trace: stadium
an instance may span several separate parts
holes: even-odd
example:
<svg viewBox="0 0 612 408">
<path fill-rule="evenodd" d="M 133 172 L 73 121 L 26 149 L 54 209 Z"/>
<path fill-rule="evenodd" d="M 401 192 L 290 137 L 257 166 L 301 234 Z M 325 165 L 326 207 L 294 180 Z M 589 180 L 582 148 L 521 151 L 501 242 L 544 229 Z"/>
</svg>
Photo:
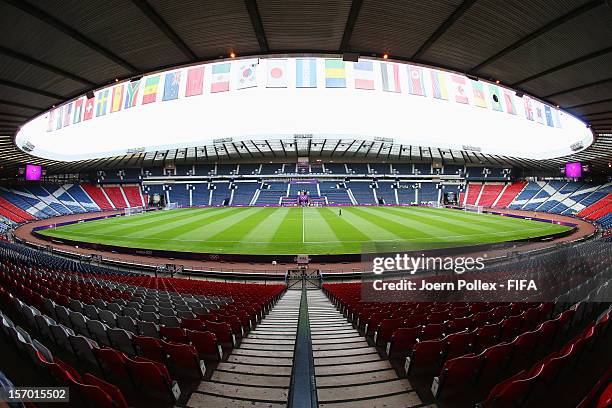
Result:
<svg viewBox="0 0 612 408">
<path fill-rule="evenodd" d="M 603 408 L 612 406 L 612 97 L 612 4 L 603 0 L 504 2 L 485 0 L 186 1 L 140 0 L 107 2 L 1 0 L 0 15 L 0 407 L 270 407 L 309 408 L 508 407 Z"/>
</svg>

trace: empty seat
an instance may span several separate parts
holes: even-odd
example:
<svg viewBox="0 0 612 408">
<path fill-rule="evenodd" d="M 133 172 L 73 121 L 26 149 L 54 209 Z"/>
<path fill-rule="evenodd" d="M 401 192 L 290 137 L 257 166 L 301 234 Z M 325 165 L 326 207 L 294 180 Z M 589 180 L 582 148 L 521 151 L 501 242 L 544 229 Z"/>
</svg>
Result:
<svg viewBox="0 0 612 408">
<path fill-rule="evenodd" d="M 93 348 L 98 348 L 98 344 L 94 341 L 81 335 L 75 336 L 69 336 L 69 340 L 72 347 L 73 351 L 77 358 L 80 362 L 96 368 L 98 367 L 97 361 L 93 353 Z"/>
<path fill-rule="evenodd" d="M 455 388 L 462 388 L 469 384 L 474 384 L 477 380 L 480 369 L 484 360 L 484 356 L 471 353 L 463 356 L 447 360 L 443 366 L 439 375 L 434 378 L 431 389 L 434 397 L 440 399 L 444 390 Z"/>
<path fill-rule="evenodd" d="M 186 333 L 191 343 L 196 349 L 201 358 L 211 358 L 217 360 L 221 360 L 223 356 L 222 348 L 218 343 L 214 333 L 206 331 L 200 331 L 186 330 Z"/>
<path fill-rule="evenodd" d="M 138 333 L 138 328 L 135 321 L 131 317 L 127 316 L 117 316 L 117 327 L 133 333 Z"/>
<path fill-rule="evenodd" d="M 119 388 L 114 385 L 104 381 L 96 377 L 91 374 L 87 373 L 82 378 L 85 384 L 96 386 L 102 390 L 109 396 L 112 403 L 109 407 L 120 408 L 127 408 L 128 405 L 122 393 Z M 104 398 L 102 401 L 92 401 L 100 406 L 101 402 L 105 402 Z M 93 395 L 88 398 L 93 400 Z"/>
<path fill-rule="evenodd" d="M 184 330 L 178 327 L 170 327 L 160 326 L 159 331 L 160 335 L 164 340 L 179 343 L 187 343 L 187 338 L 186 334 Z"/>
<path fill-rule="evenodd" d="M 180 396 L 180 389 L 177 383 L 171 379 L 166 367 L 162 364 L 137 357 L 133 359 L 126 357 L 128 370 L 137 387 L 146 392 L 158 398 L 174 403 Z"/>
<path fill-rule="evenodd" d="M 90 338 L 90 334 L 87 328 L 86 319 L 84 315 L 80 313 L 76 312 L 70 312 L 69 317 L 70 315 L 71 326 L 76 333 Z"/>
<path fill-rule="evenodd" d="M 94 320 L 98 320 L 99 318 L 98 314 L 98 310 L 95 305 L 85 304 L 83 308 L 83 314 L 90 319 Z"/>
<path fill-rule="evenodd" d="M 160 338 L 159 329 L 159 328 L 155 323 L 138 320 L 137 323 L 138 329 L 137 331 L 140 335 L 145 336 L 157 338 Z"/>
<path fill-rule="evenodd" d="M 159 318 L 159 323 L 164 326 L 167 327 L 172 327 L 176 328 L 180 327 L 180 320 L 175 316 L 174 315 L 170 316 L 160 315 Z"/>
<path fill-rule="evenodd" d="M 472 351 L 473 344 L 475 332 L 461 332 L 448 335 L 443 339 L 446 340 L 444 355 L 446 359 L 452 359 L 466 354 Z"/>
<path fill-rule="evenodd" d="M 392 356 L 399 355 L 404 356 L 409 353 L 416 342 L 422 331 L 422 327 L 413 327 L 409 328 L 403 327 L 395 330 L 390 341 L 387 346 L 387 355 Z"/>
<path fill-rule="evenodd" d="M 142 336 L 134 336 L 133 343 L 138 355 L 156 361 L 163 363 L 165 362 L 165 356 L 164 351 L 161 345 L 159 340 L 155 338 Z"/>
<path fill-rule="evenodd" d="M 112 348 L 103 348 L 99 349 L 94 349 L 94 355 L 96 356 L 99 366 L 105 377 L 114 383 L 125 385 L 132 385 L 132 381 L 128 371 L 126 358 L 124 354 Z"/>
<path fill-rule="evenodd" d="M 129 355 L 136 355 L 132 342 L 132 337 L 130 333 L 125 330 L 118 328 L 108 329 L 107 332 L 110 342 L 112 346 L 125 353 Z"/>
<path fill-rule="evenodd" d="M 99 313 L 99 317 L 102 322 L 112 328 L 118 327 L 117 326 L 117 316 L 112 312 L 108 310 L 100 310 Z"/>
<path fill-rule="evenodd" d="M 74 336 L 75 334 L 73 330 L 60 324 L 54 324 L 49 326 L 50 327 L 55 343 L 61 348 L 66 351 L 72 352 L 72 347 L 69 340 L 69 336 Z"/>
<path fill-rule="evenodd" d="M 542 372 L 543 368 L 543 364 L 535 366 L 531 371 L 523 371 L 494 387 L 482 404 L 483 408 L 494 407 L 523 406 L 529 394 Z"/>
<path fill-rule="evenodd" d="M 414 345 L 410 355 L 406 358 L 404 367 L 407 374 L 410 374 L 415 367 L 418 369 L 431 369 L 429 368 L 437 369 L 440 361 L 444 345 L 444 341 L 440 340 L 426 340 L 428 341 L 419 342 Z"/>
<path fill-rule="evenodd" d="M 161 342 L 164 350 L 167 355 L 167 361 L 170 366 L 172 371 L 182 378 L 182 376 L 196 378 L 201 378 L 205 375 L 206 369 L 204 362 L 199 359 L 197 349 L 193 346 L 189 345 L 166 342 L 162 340 Z"/>
<path fill-rule="evenodd" d="M 87 320 L 87 327 L 92 339 L 96 341 L 99 344 L 110 347 L 111 343 L 108 337 L 107 332 L 107 326 L 101 322 L 97 320 Z"/>
</svg>

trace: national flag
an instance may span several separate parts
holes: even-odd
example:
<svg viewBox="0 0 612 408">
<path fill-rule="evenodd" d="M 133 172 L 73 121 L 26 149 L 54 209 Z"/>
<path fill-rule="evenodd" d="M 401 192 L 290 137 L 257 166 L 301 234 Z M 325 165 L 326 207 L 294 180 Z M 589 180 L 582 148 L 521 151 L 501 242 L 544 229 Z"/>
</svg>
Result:
<svg viewBox="0 0 612 408">
<path fill-rule="evenodd" d="M 535 108 L 536 112 L 536 119 L 538 123 L 543 124 L 544 124 L 544 115 L 543 106 L 540 102 L 534 101 Z"/>
<path fill-rule="evenodd" d="M 112 97 L 111 109 L 110 111 L 111 113 L 115 112 L 120 111 L 123 103 L 123 92 L 124 86 L 123 84 L 113 88 Z"/>
<path fill-rule="evenodd" d="M 252 60 L 245 60 L 240 63 L 237 75 L 238 75 L 236 84 L 237 89 L 242 89 L 249 88 L 257 86 L 256 70 L 258 65 L 256 61 Z"/>
<path fill-rule="evenodd" d="M 157 93 L 160 80 L 160 75 L 154 75 L 156 76 L 151 76 L 147 78 L 145 82 L 143 96 L 142 101 L 142 105 L 150 103 L 156 102 L 157 97 Z"/>
<path fill-rule="evenodd" d="M 533 121 L 534 119 L 534 115 L 531 98 L 525 95 L 523 98 L 524 105 L 525 111 L 525 115 L 528 120 Z"/>
<path fill-rule="evenodd" d="M 489 85 L 489 92 L 491 96 L 491 105 L 493 110 L 498 111 L 503 111 L 503 108 L 501 102 L 501 93 L 499 87 L 498 87 L 494 85 Z"/>
<path fill-rule="evenodd" d="M 408 77 L 409 94 L 415 95 L 426 96 L 424 83 L 423 70 L 421 67 L 413 66 L 407 66 Z"/>
<path fill-rule="evenodd" d="M 392 92 L 401 92 L 400 84 L 399 71 L 399 67 L 397 64 L 385 63 L 381 63 L 382 87 L 383 91 Z"/>
<path fill-rule="evenodd" d="M 94 109 L 95 97 L 94 97 L 89 99 L 87 99 L 85 104 L 85 108 L 83 117 L 83 121 L 92 119 L 94 113 Z"/>
<path fill-rule="evenodd" d="M 75 103 L 73 118 L 73 123 L 78 123 L 81 121 L 83 110 L 83 98 L 79 98 Z"/>
<path fill-rule="evenodd" d="M 373 90 L 374 88 L 374 66 L 373 61 L 369 60 L 361 60 L 353 64 L 354 79 L 355 87 L 356 89 Z"/>
<path fill-rule="evenodd" d="M 73 104 L 72 102 L 64 106 L 64 121 L 63 126 L 65 127 L 70 125 L 72 117 L 72 108 Z"/>
<path fill-rule="evenodd" d="M 54 130 L 55 120 L 55 110 L 51 110 L 49 113 L 48 118 L 48 123 L 47 132 L 50 132 Z"/>
<path fill-rule="evenodd" d="M 178 71 L 174 72 L 165 74 L 164 88 L 164 92 L 162 97 L 162 101 L 173 100 L 178 98 L 179 89 L 181 72 Z"/>
<path fill-rule="evenodd" d="M 107 108 L 109 89 L 100 92 L 97 97 L 96 113 L 96 117 L 103 116 L 106 114 Z"/>
<path fill-rule="evenodd" d="M 190 68 L 187 72 L 187 80 L 185 96 L 187 97 L 190 96 L 200 95 L 203 93 L 204 71 L 204 66 L 200 66 L 198 67 Z"/>
<path fill-rule="evenodd" d="M 337 59 L 325 59 L 325 75 L 326 79 L 325 83 L 327 88 L 346 88 L 346 77 L 345 62 L 341 60 Z"/>
<path fill-rule="evenodd" d="M 296 59 L 296 88 L 317 88 L 317 80 L 316 59 Z"/>
<path fill-rule="evenodd" d="M 559 109 L 552 108 L 553 116 L 555 127 L 559 128 L 563 127 L 561 125 L 560 114 Z"/>
<path fill-rule="evenodd" d="M 138 97 L 138 93 L 140 86 L 141 79 L 137 79 L 139 80 L 128 82 L 127 89 L 125 99 L 125 103 L 124 108 L 128 108 L 136 106 L 136 104 Z"/>
<path fill-rule="evenodd" d="M 431 70 L 432 89 L 434 98 L 439 99 L 448 100 L 448 95 L 446 86 L 445 82 L 444 73 L 436 70 Z"/>
<path fill-rule="evenodd" d="M 267 65 L 267 79 L 266 88 L 287 88 L 287 59 L 270 59 L 266 61 Z"/>
<path fill-rule="evenodd" d="M 474 98 L 474 105 L 480 107 L 487 108 L 486 97 L 485 99 L 484 88 L 482 82 L 476 81 L 472 81 L 472 86 Z"/>
<path fill-rule="evenodd" d="M 469 104 L 469 100 L 467 95 L 466 86 L 466 78 L 462 76 L 458 75 L 452 75 L 452 83 L 453 81 L 455 99 L 457 103 Z"/>
<path fill-rule="evenodd" d="M 545 111 L 546 121 L 547 126 L 554 127 L 554 124 L 551 110 L 550 106 L 546 105 L 544 107 Z"/>
<path fill-rule="evenodd" d="M 61 107 L 56 109 L 56 117 L 55 129 L 58 130 L 63 126 L 63 107 Z"/>
<path fill-rule="evenodd" d="M 514 98 L 512 94 L 507 91 L 504 91 L 504 99 L 506 106 L 506 111 L 511 114 L 516 115 L 516 109 L 514 103 Z"/>
<path fill-rule="evenodd" d="M 212 70 L 212 76 L 211 93 L 213 93 L 229 91 L 231 63 L 223 63 L 219 64 L 213 65 Z"/>
</svg>

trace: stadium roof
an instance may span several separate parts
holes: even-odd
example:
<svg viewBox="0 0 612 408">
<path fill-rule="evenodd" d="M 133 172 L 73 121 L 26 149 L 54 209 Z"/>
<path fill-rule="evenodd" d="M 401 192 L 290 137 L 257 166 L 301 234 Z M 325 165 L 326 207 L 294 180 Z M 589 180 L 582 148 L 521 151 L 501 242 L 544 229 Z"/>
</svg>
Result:
<svg viewBox="0 0 612 408">
<path fill-rule="evenodd" d="M 495 80 L 561 107 L 588 122 L 596 134 L 595 144 L 572 158 L 592 161 L 596 170 L 605 171 L 612 158 L 612 4 L 605 0 L 515 0 L 503 2 L 495 0 L 312 0 L 307 2 L 295 0 L 133 0 L 129 1 L 25 0 L 0 0 L 0 171 L 7 175 L 24 162 L 44 164 L 57 171 L 76 167 L 31 157 L 14 146 L 12 138 L 22 123 L 61 102 L 119 79 L 129 78 L 166 67 L 226 57 L 234 51 L 238 56 L 302 52 L 338 54 L 348 52 L 377 56 L 387 53 L 391 58 L 442 67 L 478 77 Z M 144 155 L 137 155 L 78 164 L 83 169 L 95 166 L 146 160 Z M 285 146 L 278 141 L 278 146 L 270 146 L 271 154 L 288 155 Z M 148 153 L 154 157 L 182 154 L 178 151 Z M 556 159 L 541 164 L 552 168 L 566 159 Z M 252 148 L 244 147 L 243 154 L 258 153 L 254 142 Z M 372 147 L 363 157 L 371 157 Z"/>
</svg>

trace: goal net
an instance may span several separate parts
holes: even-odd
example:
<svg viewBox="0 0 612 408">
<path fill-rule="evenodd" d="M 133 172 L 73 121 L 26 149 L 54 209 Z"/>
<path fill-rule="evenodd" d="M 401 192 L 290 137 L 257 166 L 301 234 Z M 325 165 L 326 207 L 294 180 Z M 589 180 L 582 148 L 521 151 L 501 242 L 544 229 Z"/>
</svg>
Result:
<svg viewBox="0 0 612 408">
<path fill-rule="evenodd" d="M 124 211 L 124 215 L 126 216 L 130 216 L 139 214 L 143 212 L 144 212 L 144 208 L 140 206 L 136 207 L 126 208 Z"/>
<path fill-rule="evenodd" d="M 178 203 L 174 202 L 175 203 L 170 202 L 166 205 L 165 210 L 170 210 L 179 208 Z"/>
<path fill-rule="evenodd" d="M 470 212 L 482 213 L 483 211 L 483 206 L 471 205 L 472 204 L 467 204 L 464 206 L 464 210 Z"/>
</svg>

